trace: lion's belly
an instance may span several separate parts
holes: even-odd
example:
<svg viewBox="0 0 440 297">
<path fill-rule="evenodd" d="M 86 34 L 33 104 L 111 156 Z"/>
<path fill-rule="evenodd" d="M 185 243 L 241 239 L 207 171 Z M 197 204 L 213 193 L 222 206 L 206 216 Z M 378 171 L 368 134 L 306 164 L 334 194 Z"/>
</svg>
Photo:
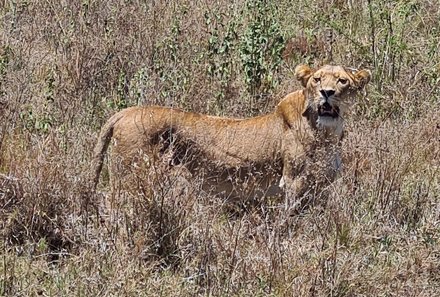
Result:
<svg viewBox="0 0 440 297">
<path fill-rule="evenodd" d="M 232 199 L 256 199 L 264 197 L 271 197 L 280 195 L 283 191 L 279 184 L 281 177 L 281 164 L 279 159 L 272 163 L 256 164 L 249 164 L 248 166 L 236 167 L 227 167 L 212 163 L 196 164 L 192 164 L 188 167 L 193 176 L 203 181 L 203 189 L 207 192 Z"/>
</svg>

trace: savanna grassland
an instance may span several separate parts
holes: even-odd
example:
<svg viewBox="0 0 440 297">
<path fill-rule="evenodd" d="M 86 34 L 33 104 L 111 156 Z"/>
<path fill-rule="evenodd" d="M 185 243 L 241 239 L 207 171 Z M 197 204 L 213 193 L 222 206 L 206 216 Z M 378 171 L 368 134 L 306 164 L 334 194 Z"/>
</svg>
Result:
<svg viewBox="0 0 440 297">
<path fill-rule="evenodd" d="M 112 0 L 106 1 L 2 0 L 0 8 L 0 295 L 15 296 L 440 296 L 440 6 L 438 0 L 383 0 L 219 1 Z M 293 68 L 302 63 L 317 66 L 330 63 L 372 70 L 372 80 L 347 119 L 343 150 L 344 168 L 339 178 L 330 185 L 326 201 L 289 217 L 283 215 L 281 202 L 263 200 L 256 205 L 235 210 L 224 201 L 200 191 L 197 182 L 178 190 L 149 176 L 139 177 L 136 193 L 111 193 L 106 169 L 101 179 L 96 197 L 89 199 L 87 190 L 92 152 L 100 128 L 109 116 L 128 106 L 159 104 L 215 115 L 245 117 L 269 112 L 284 95 L 301 87 L 294 77 Z"/>
</svg>

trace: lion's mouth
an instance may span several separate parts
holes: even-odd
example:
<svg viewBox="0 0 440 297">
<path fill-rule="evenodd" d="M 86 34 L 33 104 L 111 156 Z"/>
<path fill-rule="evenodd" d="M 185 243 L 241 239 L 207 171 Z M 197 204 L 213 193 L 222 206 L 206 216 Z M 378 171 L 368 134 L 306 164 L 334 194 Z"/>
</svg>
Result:
<svg viewBox="0 0 440 297">
<path fill-rule="evenodd" d="M 328 102 L 326 102 L 318 106 L 318 116 L 323 117 L 330 117 L 335 118 L 339 117 L 339 107 L 330 105 Z"/>
</svg>

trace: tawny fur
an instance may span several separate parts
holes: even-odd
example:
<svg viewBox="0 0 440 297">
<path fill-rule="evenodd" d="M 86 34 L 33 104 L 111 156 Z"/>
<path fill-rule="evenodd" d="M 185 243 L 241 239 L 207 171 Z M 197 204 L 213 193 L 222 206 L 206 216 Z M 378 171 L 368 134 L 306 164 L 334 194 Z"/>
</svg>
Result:
<svg viewBox="0 0 440 297">
<path fill-rule="evenodd" d="M 177 109 L 157 106 L 128 108 L 113 115 L 102 128 L 94 153 L 93 168 L 93 184 L 96 188 L 103 163 L 104 155 L 113 137 L 115 146 L 111 155 L 119 157 L 126 167 L 140 154 L 146 154 L 151 160 L 161 158 L 166 150 L 170 150 L 177 160 L 185 165 L 193 160 L 207 159 L 218 168 L 232 168 L 237 169 L 250 166 L 267 164 L 277 166 L 276 170 L 282 175 L 282 182 L 286 188 L 298 187 L 298 183 L 295 179 L 301 175 L 307 157 L 316 146 L 338 143 L 341 137 L 343 117 L 339 117 L 334 125 L 320 124 L 318 109 L 321 98 L 320 88 L 335 89 L 335 98 L 330 99 L 332 106 L 338 106 L 341 115 L 350 104 L 348 100 L 369 80 L 369 73 L 365 71 L 352 72 L 339 66 L 325 66 L 316 71 L 306 66 L 297 66 L 296 76 L 306 88 L 287 95 L 270 114 L 247 119 L 237 119 L 209 116 Z M 187 167 L 204 166 L 202 161 Z M 177 157 L 178 151 L 183 152 L 183 157 Z M 189 154 L 191 158 L 185 159 Z"/>
</svg>

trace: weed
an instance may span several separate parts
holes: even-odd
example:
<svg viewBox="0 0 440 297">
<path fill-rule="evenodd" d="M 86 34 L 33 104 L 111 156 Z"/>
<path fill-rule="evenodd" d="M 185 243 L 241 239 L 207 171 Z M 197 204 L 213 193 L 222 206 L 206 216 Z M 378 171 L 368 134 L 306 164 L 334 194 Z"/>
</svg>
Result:
<svg viewBox="0 0 440 297">
<path fill-rule="evenodd" d="M 224 111 L 224 102 L 229 99 L 229 96 L 231 85 L 236 74 L 234 54 L 238 45 L 238 39 L 237 24 L 233 17 L 229 15 L 224 16 L 220 13 L 206 11 L 204 16 L 205 18 L 205 22 L 209 35 L 207 52 L 209 65 L 207 70 L 209 75 L 213 78 L 212 83 L 219 82 L 220 86 L 219 85 L 220 90 L 216 96 L 216 105 L 217 113 Z M 229 5 L 229 11 L 234 11 L 235 9 L 233 5 Z"/>
<path fill-rule="evenodd" d="M 277 72 L 282 61 L 282 55 L 284 48 L 284 39 L 282 35 L 280 26 L 277 22 L 272 4 L 266 1 L 247 1 L 246 4 L 249 22 L 241 41 L 240 51 L 243 68 L 245 76 L 245 80 L 248 90 L 253 97 L 258 99 L 277 85 Z"/>
</svg>

